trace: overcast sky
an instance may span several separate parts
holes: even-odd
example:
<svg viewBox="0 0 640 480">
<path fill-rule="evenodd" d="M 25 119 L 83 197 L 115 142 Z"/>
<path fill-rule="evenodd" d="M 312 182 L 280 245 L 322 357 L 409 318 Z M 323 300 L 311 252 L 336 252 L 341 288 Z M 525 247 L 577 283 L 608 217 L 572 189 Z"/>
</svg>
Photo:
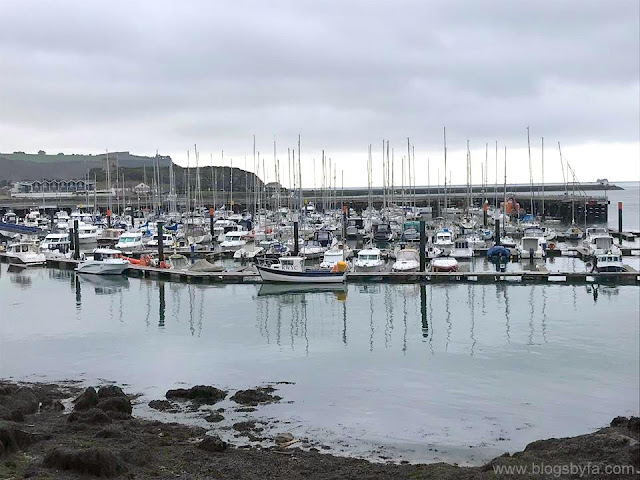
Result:
<svg viewBox="0 0 640 480">
<path fill-rule="evenodd" d="M 530 125 L 535 181 L 541 178 L 541 137 L 545 136 L 545 180 L 562 181 L 557 141 L 580 179 L 640 180 L 639 2 L 635 0 L 591 1 L 418 2 L 386 1 L 131 1 L 85 2 L 4 0 L 0 1 L 0 151 L 99 152 L 106 148 L 150 155 L 157 149 L 186 165 L 186 151 L 198 143 L 201 163 L 221 164 L 222 149 L 226 165 L 253 167 L 253 134 L 273 180 L 273 142 L 275 137 L 284 185 L 288 184 L 286 148 L 296 146 L 298 133 L 302 136 L 303 185 L 313 184 L 313 157 L 319 184 L 321 148 L 325 150 L 345 177 L 345 185 L 366 185 L 367 146 L 374 144 L 374 182 L 381 183 L 381 139 L 388 139 L 395 151 L 397 183 L 408 136 L 416 149 L 417 184 L 427 184 L 427 157 L 432 185 L 443 175 L 443 127 L 447 126 L 448 166 L 454 184 L 466 180 L 465 141 L 470 140 L 474 182 L 478 184 L 487 141 L 489 145 L 489 182 L 495 180 L 495 143 L 497 139 L 499 179 L 503 176 L 504 146 L 507 150 L 509 182 L 529 181 L 526 126 Z"/>
</svg>

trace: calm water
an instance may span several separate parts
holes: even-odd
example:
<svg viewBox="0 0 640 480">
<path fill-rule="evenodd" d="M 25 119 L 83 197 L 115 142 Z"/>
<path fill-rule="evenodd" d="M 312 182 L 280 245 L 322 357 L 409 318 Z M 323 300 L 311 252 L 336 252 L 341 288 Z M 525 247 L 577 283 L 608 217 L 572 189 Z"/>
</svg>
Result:
<svg viewBox="0 0 640 480">
<path fill-rule="evenodd" d="M 618 229 L 618 202 L 623 202 L 623 230 L 631 230 L 636 231 L 640 230 L 640 182 L 613 182 L 617 185 L 621 186 L 625 190 L 614 190 L 607 192 L 610 202 L 608 212 L 608 225 L 612 228 Z"/>
<path fill-rule="evenodd" d="M 618 287 L 489 285 L 350 285 L 342 291 L 282 294 L 277 288 L 254 285 L 200 286 L 131 279 L 76 278 L 72 272 L 41 269 L 15 274 L 0 266 L 0 377 L 36 380 L 84 379 L 89 384 L 107 380 L 128 384 L 128 390 L 145 394 L 137 414 L 158 416 L 146 407 L 146 400 L 161 398 L 166 390 L 180 384 L 211 384 L 232 390 L 278 381 L 291 381 L 295 385 L 278 385 L 285 402 L 260 408 L 254 415 L 280 420 L 271 433 L 284 430 L 332 447 L 335 452 L 375 459 L 381 454 L 397 460 L 424 461 L 446 460 L 474 464 L 543 437 L 582 434 L 606 424 L 616 415 L 639 414 L 639 291 L 637 286 Z M 238 415 L 228 417 L 223 426 L 238 421 Z M 232 407 L 230 400 L 220 406 Z"/>
</svg>

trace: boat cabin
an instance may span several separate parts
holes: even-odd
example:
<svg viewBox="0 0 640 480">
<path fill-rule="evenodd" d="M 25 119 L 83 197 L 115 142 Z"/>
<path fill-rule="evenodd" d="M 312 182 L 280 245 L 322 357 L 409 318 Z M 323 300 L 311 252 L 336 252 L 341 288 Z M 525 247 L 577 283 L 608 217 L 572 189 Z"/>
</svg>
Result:
<svg viewBox="0 0 640 480">
<path fill-rule="evenodd" d="M 285 271 L 304 272 L 304 258 L 300 257 L 284 257 L 280 258 L 279 265 L 279 269 Z"/>
<path fill-rule="evenodd" d="M 108 259 L 119 258 L 122 253 L 118 250 L 109 249 L 103 248 L 93 249 L 93 259 L 97 261 L 103 261 Z"/>
</svg>

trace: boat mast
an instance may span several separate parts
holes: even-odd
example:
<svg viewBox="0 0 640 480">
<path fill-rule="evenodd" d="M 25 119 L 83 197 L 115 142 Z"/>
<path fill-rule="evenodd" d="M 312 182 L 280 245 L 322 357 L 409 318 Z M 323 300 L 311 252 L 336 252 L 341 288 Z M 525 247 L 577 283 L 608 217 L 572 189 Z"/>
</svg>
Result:
<svg viewBox="0 0 640 480">
<path fill-rule="evenodd" d="M 530 204 L 531 214 L 535 216 L 534 205 L 534 193 L 533 178 L 531 158 L 530 139 L 529 130 L 529 126 L 527 126 L 527 132 L 528 154 L 529 165 L 530 181 L 530 196 L 531 194 Z"/>
<path fill-rule="evenodd" d="M 496 139 L 495 144 L 495 181 L 494 188 L 495 206 L 496 210 L 498 207 L 498 197 L 497 193 L 498 177 L 498 143 Z"/>
<path fill-rule="evenodd" d="M 506 181 L 507 177 L 507 148 L 505 144 L 504 161 L 504 187 L 503 220 L 503 232 L 506 225 L 507 209 L 507 191 L 506 187 L 507 185 Z"/>
<path fill-rule="evenodd" d="M 447 178 L 446 174 L 447 170 L 447 157 L 446 134 L 446 127 L 443 127 L 444 141 L 444 218 L 446 224 L 447 212 Z"/>
<path fill-rule="evenodd" d="M 544 183 L 544 137 L 541 137 L 541 158 L 542 176 L 541 191 L 542 213 L 542 217 L 544 220 L 545 216 L 545 206 Z"/>
</svg>

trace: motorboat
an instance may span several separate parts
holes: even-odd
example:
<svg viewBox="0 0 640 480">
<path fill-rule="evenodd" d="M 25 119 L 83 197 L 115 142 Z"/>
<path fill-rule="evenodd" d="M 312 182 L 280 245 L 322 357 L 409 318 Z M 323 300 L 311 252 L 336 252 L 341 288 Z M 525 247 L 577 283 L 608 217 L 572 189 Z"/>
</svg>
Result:
<svg viewBox="0 0 640 480">
<path fill-rule="evenodd" d="M 263 247 L 254 243 L 247 243 L 242 247 L 235 251 L 233 255 L 234 260 L 250 260 L 254 258 L 263 254 L 265 250 Z"/>
<path fill-rule="evenodd" d="M 40 251 L 47 256 L 48 254 L 53 255 L 63 255 L 69 253 L 71 244 L 68 233 L 49 233 L 40 244 Z"/>
<path fill-rule="evenodd" d="M 565 239 L 570 240 L 579 240 L 583 238 L 583 232 L 578 226 L 574 225 L 572 225 L 564 234 Z"/>
<path fill-rule="evenodd" d="M 396 256 L 396 260 L 392 266 L 392 271 L 397 272 L 413 272 L 418 271 L 420 267 L 420 263 L 419 252 L 412 248 L 403 248 L 405 249 L 398 250 L 395 255 Z"/>
<path fill-rule="evenodd" d="M 524 259 L 543 259 L 546 255 L 547 242 L 543 230 L 537 227 L 525 228 L 523 236 L 517 248 L 519 256 Z"/>
<path fill-rule="evenodd" d="M 224 242 L 226 234 L 232 231 L 238 231 L 242 227 L 234 221 L 227 219 L 219 219 L 214 222 L 213 230 L 214 232 L 214 238 L 219 242 Z"/>
<path fill-rule="evenodd" d="M 431 259 L 443 256 L 444 252 L 439 248 L 433 246 L 429 246 L 428 248 L 427 246 L 426 253 L 427 257 Z"/>
<path fill-rule="evenodd" d="M 143 241 L 143 232 L 125 232 L 121 234 L 121 235 L 117 243 L 115 244 L 115 248 L 122 251 L 131 251 L 142 250 L 144 246 Z"/>
<path fill-rule="evenodd" d="M 383 270 L 385 262 L 382 258 L 380 249 L 374 247 L 370 247 L 359 251 L 354 263 L 355 270 L 359 272 L 379 272 Z"/>
<path fill-rule="evenodd" d="M 612 252 L 611 250 L 607 252 L 596 256 L 596 260 L 594 264 L 594 267 L 597 272 L 621 272 L 625 270 L 625 268 L 622 262 L 622 254 Z"/>
<path fill-rule="evenodd" d="M 176 241 L 175 242 L 175 238 L 172 233 L 163 232 L 162 236 L 163 246 L 170 247 L 174 245 Z M 159 236 L 156 232 L 146 244 L 147 247 L 158 247 L 159 243 Z"/>
<path fill-rule="evenodd" d="M 457 272 L 459 268 L 458 262 L 455 258 L 447 257 L 439 257 L 431 260 L 430 265 L 430 271 L 435 272 Z"/>
<path fill-rule="evenodd" d="M 467 238 L 462 237 L 454 240 L 454 245 L 449 256 L 456 258 L 463 259 L 468 259 L 472 258 L 474 253 Z"/>
<path fill-rule="evenodd" d="M 589 235 L 590 242 L 587 247 L 589 255 L 594 256 L 602 255 L 611 252 L 616 255 L 621 253 L 619 248 L 614 244 L 614 240 L 612 236 L 607 233 L 605 234 L 594 234 Z"/>
<path fill-rule="evenodd" d="M 109 246 L 111 247 L 118 243 L 120 237 L 125 230 L 117 228 L 104 228 L 100 234 L 97 238 L 97 242 L 98 246 Z"/>
<path fill-rule="evenodd" d="M 449 255 L 454 245 L 452 232 L 447 228 L 442 228 L 437 230 L 435 234 L 435 239 L 433 243 L 433 246 L 438 248 L 443 251 L 445 255 Z"/>
<path fill-rule="evenodd" d="M 129 262 L 121 258 L 122 251 L 104 248 L 97 248 L 93 250 L 93 258 L 81 262 L 76 269 L 76 272 L 81 273 L 101 275 L 119 275 L 124 273 L 129 267 Z"/>
<path fill-rule="evenodd" d="M 510 236 L 504 236 L 500 238 L 500 244 L 506 247 L 515 249 L 517 247 L 517 243 L 515 239 L 514 239 Z"/>
<path fill-rule="evenodd" d="M 320 268 L 328 269 L 332 268 L 340 261 L 345 260 L 345 261 L 353 255 L 353 252 L 349 246 L 341 244 L 339 244 L 328 250 L 324 254 L 322 262 L 320 264 Z"/>
<path fill-rule="evenodd" d="M 98 233 L 98 229 L 95 225 L 82 222 L 78 223 L 78 236 L 80 245 L 97 244 Z"/>
<path fill-rule="evenodd" d="M 341 283 L 345 281 L 347 270 L 347 263 L 341 261 L 337 263 L 335 267 L 330 270 L 322 269 L 312 269 L 304 266 L 305 259 L 302 257 L 281 257 L 278 262 L 270 265 L 257 265 L 258 272 L 264 282 L 305 283 Z"/>
<path fill-rule="evenodd" d="M 364 220 L 359 217 L 350 217 L 347 222 L 346 232 L 347 238 L 353 239 L 358 238 L 364 236 L 365 232 Z"/>
<path fill-rule="evenodd" d="M 380 243 L 384 243 L 391 242 L 394 238 L 394 234 L 391 228 L 389 223 L 379 223 L 375 229 L 373 237 L 374 241 Z"/>
<path fill-rule="evenodd" d="M 403 227 L 403 231 L 402 236 L 403 241 L 410 242 L 419 241 L 420 237 L 419 229 L 419 222 L 406 222 Z"/>
<path fill-rule="evenodd" d="M 18 218 L 16 214 L 11 210 L 7 210 L 3 216 L 2 217 L 2 223 L 13 224 L 17 224 L 18 222 Z"/>
<path fill-rule="evenodd" d="M 300 248 L 300 255 L 309 258 L 320 258 L 328 250 L 332 247 L 335 240 L 332 233 L 327 230 L 319 230 L 313 233 L 312 239 L 305 240 Z"/>
<path fill-rule="evenodd" d="M 230 253 L 235 252 L 240 249 L 244 247 L 247 243 L 249 235 L 249 232 L 245 230 L 246 231 L 229 231 L 225 236 L 224 241 L 220 243 L 220 248 L 222 252 Z"/>
<path fill-rule="evenodd" d="M 46 262 L 46 258 L 44 254 L 40 252 L 39 247 L 36 243 L 30 242 L 19 242 L 8 245 L 6 252 L 6 256 L 8 259 L 10 264 L 28 266 L 43 266 Z"/>
<path fill-rule="evenodd" d="M 212 237 L 210 232 L 208 228 L 203 225 L 195 223 L 187 223 L 185 230 L 185 234 L 189 245 L 200 244 L 207 244 L 212 241 Z"/>
</svg>

